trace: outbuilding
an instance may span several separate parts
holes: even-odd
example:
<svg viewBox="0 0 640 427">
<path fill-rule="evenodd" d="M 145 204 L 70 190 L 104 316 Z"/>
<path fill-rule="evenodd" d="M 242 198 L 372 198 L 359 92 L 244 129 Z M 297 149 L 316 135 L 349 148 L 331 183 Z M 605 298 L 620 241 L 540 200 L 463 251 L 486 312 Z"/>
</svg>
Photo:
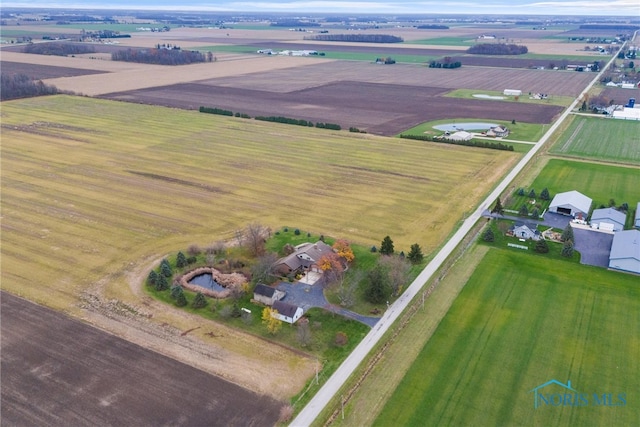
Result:
<svg viewBox="0 0 640 427">
<path fill-rule="evenodd" d="M 470 133 L 465 131 L 458 131 L 446 137 L 446 139 L 448 139 L 454 141 L 468 141 L 472 139 L 473 135 L 473 134 Z"/>
<path fill-rule="evenodd" d="M 286 294 L 286 292 L 276 289 L 276 288 L 259 283 L 256 286 L 254 290 L 254 300 L 263 304 L 270 306 L 276 301 L 282 300 Z"/>
<path fill-rule="evenodd" d="M 640 228 L 640 202 L 638 202 L 636 209 L 634 223 L 634 227 L 639 228 Z"/>
<path fill-rule="evenodd" d="M 295 323 L 303 314 L 303 310 L 301 307 L 281 301 L 274 301 L 272 307 L 278 312 L 273 316 L 280 320 L 291 324 Z"/>
<path fill-rule="evenodd" d="M 609 259 L 609 268 L 631 273 L 640 274 L 640 230 L 626 230 L 618 232 L 614 235 Z"/>
<path fill-rule="evenodd" d="M 592 226 L 596 226 L 601 229 L 611 229 L 614 231 L 620 231 L 624 229 L 626 218 L 625 214 L 615 209 L 610 207 L 611 208 L 595 209 L 591 216 L 591 221 Z M 604 225 L 606 224 L 610 224 L 612 226 Z"/>
<path fill-rule="evenodd" d="M 552 212 L 575 217 L 580 214 L 585 218 L 587 217 L 593 200 L 577 191 L 573 190 L 568 192 L 558 193 L 553 199 L 549 207 L 549 212 Z"/>
<path fill-rule="evenodd" d="M 503 94 L 503 95 L 508 96 L 521 96 L 522 94 L 522 90 L 506 89 L 504 89 Z"/>
</svg>

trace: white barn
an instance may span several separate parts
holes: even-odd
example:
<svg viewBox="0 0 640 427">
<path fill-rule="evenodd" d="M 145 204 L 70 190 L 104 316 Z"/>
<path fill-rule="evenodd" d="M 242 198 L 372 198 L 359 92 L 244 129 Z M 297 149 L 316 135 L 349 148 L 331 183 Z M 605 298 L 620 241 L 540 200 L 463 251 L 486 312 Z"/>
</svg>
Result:
<svg viewBox="0 0 640 427">
<path fill-rule="evenodd" d="M 577 191 L 573 190 L 568 192 L 558 193 L 553 199 L 549 207 L 549 212 L 572 216 L 575 217 L 580 214 L 586 219 L 592 203 L 592 199 L 584 195 Z"/>
<path fill-rule="evenodd" d="M 609 260 L 609 268 L 631 273 L 640 274 L 640 230 L 626 230 L 615 233 L 613 240 Z"/>
<path fill-rule="evenodd" d="M 640 228 L 640 202 L 638 202 L 635 214 L 634 225 L 636 228 Z"/>
<path fill-rule="evenodd" d="M 508 96 L 521 96 L 522 94 L 522 90 L 508 89 L 504 89 L 503 94 L 503 95 Z"/>
<path fill-rule="evenodd" d="M 597 225 L 601 229 L 605 229 L 610 227 L 602 224 L 610 224 L 613 231 L 620 231 L 624 229 L 626 218 L 625 214 L 615 209 L 610 207 L 611 208 L 597 209 L 594 210 L 591 216 L 591 221 L 592 226 Z"/>
</svg>

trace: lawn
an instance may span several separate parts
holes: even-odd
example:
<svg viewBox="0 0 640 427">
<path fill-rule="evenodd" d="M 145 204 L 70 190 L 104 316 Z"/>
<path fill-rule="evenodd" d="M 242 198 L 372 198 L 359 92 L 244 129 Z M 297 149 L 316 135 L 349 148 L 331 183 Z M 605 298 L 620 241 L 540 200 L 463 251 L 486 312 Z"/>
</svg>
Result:
<svg viewBox="0 0 640 427">
<path fill-rule="evenodd" d="M 135 302 L 127 281 L 127 272 L 164 255 L 195 244 L 203 246 L 219 240 L 231 240 L 236 230 L 256 221 L 275 229 L 288 224 L 369 247 L 379 244 L 384 235 L 391 235 L 399 252 L 418 242 L 427 257 L 456 227 L 464 212 L 471 210 L 517 157 L 514 153 L 441 145 L 262 122 L 135 104 L 66 96 L 55 96 L 3 102 L 2 175 L 2 288 L 53 308 L 73 310 L 82 291 L 101 282 L 111 297 Z"/>
<path fill-rule="evenodd" d="M 445 119 L 422 123 L 401 133 L 403 134 L 424 135 L 440 135 L 442 132 L 433 128 L 433 126 L 445 124 L 452 124 L 470 122 L 482 122 L 493 123 L 505 126 L 510 130 L 509 136 L 504 139 L 532 142 L 537 142 L 542 136 L 547 127 L 544 125 L 517 122 L 515 125 L 508 121 L 493 120 L 480 118 L 456 118 L 454 119 Z M 530 144 L 513 144 L 515 149 L 519 151 L 525 152 L 529 150 Z"/>
<path fill-rule="evenodd" d="M 576 190 L 593 199 L 593 206 L 598 208 L 601 204 L 608 206 L 610 199 L 614 199 L 617 206 L 625 202 L 632 206 L 640 200 L 640 168 L 615 166 L 558 159 L 551 159 L 530 185 L 520 185 L 527 190 L 534 189 L 538 194 L 545 186 L 549 190 L 551 197 L 560 192 Z"/>
<path fill-rule="evenodd" d="M 640 164 L 640 122 L 634 121 L 617 120 L 600 116 L 589 117 L 581 116 L 572 116 L 570 125 L 559 137 L 551 149 L 551 153 L 567 156 L 587 158 L 614 162 Z"/>
<path fill-rule="evenodd" d="M 457 98 L 476 99 L 480 99 L 472 95 L 481 94 L 493 96 L 502 96 L 505 98 L 498 101 L 509 102 L 529 103 L 547 105 L 555 105 L 567 107 L 576 99 L 568 96 L 552 96 L 546 99 L 531 99 L 527 93 L 524 93 L 516 99 L 512 96 L 504 96 L 502 92 L 498 91 L 490 91 L 474 89 L 455 89 L 444 96 Z M 492 99 L 486 99 L 486 101 L 492 101 Z"/>
<path fill-rule="evenodd" d="M 640 403 L 637 399 L 638 380 L 636 374 L 640 369 L 640 291 L 636 277 L 558 260 L 545 260 L 526 254 L 493 249 L 486 255 L 439 326 L 382 410 L 374 425 L 515 425 L 632 425 L 640 418 Z M 544 404 L 534 410 L 534 388 L 553 379 L 565 383 L 569 380 L 577 391 L 586 395 L 588 405 L 555 407 Z M 592 394 L 600 395 L 612 393 L 612 404 L 621 403 L 619 395 L 624 394 L 625 406 L 598 406 Z M 563 393 L 562 389 L 553 385 L 543 391 L 547 393 Z"/>
</svg>

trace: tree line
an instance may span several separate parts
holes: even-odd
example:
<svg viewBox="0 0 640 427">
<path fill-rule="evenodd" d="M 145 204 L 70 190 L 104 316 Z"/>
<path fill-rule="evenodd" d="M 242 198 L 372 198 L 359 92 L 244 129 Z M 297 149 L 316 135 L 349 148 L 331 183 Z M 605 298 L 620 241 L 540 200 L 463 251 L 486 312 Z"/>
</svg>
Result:
<svg viewBox="0 0 640 427">
<path fill-rule="evenodd" d="M 213 62 L 213 55 L 210 51 L 206 54 L 196 51 L 189 51 L 178 49 L 130 49 L 117 51 L 112 53 L 112 60 L 116 61 L 120 61 L 141 63 L 163 65 L 184 65 L 194 63 Z"/>
<path fill-rule="evenodd" d="M 52 85 L 47 85 L 39 80 L 35 80 L 24 74 L 8 75 L 10 74 L 1 74 L 0 78 L 1 82 L 0 87 L 0 100 L 6 100 L 24 98 L 47 95 L 52 95 L 60 93 L 58 89 Z"/>
<path fill-rule="evenodd" d="M 281 123 L 309 127 L 313 127 L 334 130 L 341 130 L 341 126 L 339 124 L 324 122 L 314 122 L 302 119 L 297 119 L 280 116 L 256 116 L 255 120 Z M 211 107 L 199 106 L 199 112 L 204 113 L 238 117 L 250 119 L 251 117 L 247 114 L 236 112 L 234 115 L 233 111 L 229 110 Z M 349 128 L 350 132 L 356 132 L 365 133 L 365 132 L 353 127 Z"/>
<path fill-rule="evenodd" d="M 475 54 L 494 55 L 519 55 L 528 53 L 528 48 L 522 45 L 499 43 L 483 43 L 481 44 L 477 44 L 467 49 L 467 53 Z"/>
<path fill-rule="evenodd" d="M 433 137 L 425 135 L 400 134 L 400 138 L 410 139 L 457 145 L 467 146 L 499 150 L 508 151 L 514 151 L 513 145 L 505 144 L 498 142 L 475 140 L 468 140 L 464 141 L 460 140 L 454 140 L 438 137 Z"/>
<path fill-rule="evenodd" d="M 91 53 L 95 53 L 95 49 L 91 46 L 68 43 L 38 43 L 36 44 L 30 44 L 24 47 L 23 52 L 25 53 L 47 55 L 64 56 L 82 54 Z"/>
<path fill-rule="evenodd" d="M 404 41 L 402 37 L 382 34 L 320 34 L 314 36 L 304 37 L 305 40 L 331 41 L 344 42 L 355 42 L 378 43 L 400 43 Z"/>
</svg>

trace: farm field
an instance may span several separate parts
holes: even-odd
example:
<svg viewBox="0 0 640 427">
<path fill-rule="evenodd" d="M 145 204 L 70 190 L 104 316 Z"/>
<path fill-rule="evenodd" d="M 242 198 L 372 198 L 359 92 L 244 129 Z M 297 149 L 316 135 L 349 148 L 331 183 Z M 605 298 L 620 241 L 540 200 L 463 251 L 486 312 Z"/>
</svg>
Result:
<svg viewBox="0 0 640 427">
<path fill-rule="evenodd" d="M 392 236 L 398 251 L 418 242 L 427 256 L 450 234 L 465 211 L 472 209 L 500 176 L 520 157 L 514 153 L 439 145 L 253 121 L 151 106 L 67 96 L 55 96 L 2 102 L 2 179 L 3 211 L 1 256 L 3 289 L 45 305 L 82 316 L 78 304 L 88 294 L 99 294 L 138 307 L 143 299 L 138 289 L 151 262 L 192 243 L 203 245 L 232 238 L 234 231 L 256 220 L 275 229 L 285 224 L 367 245 L 378 244 L 385 235 Z M 236 382 L 268 392 L 275 387 L 267 381 L 257 384 L 252 373 L 256 365 L 267 366 L 276 378 L 289 377 L 284 393 L 297 393 L 310 373 L 303 357 L 293 355 L 263 350 L 259 356 L 251 349 L 254 343 L 229 331 L 214 340 L 204 337 L 205 327 L 191 334 L 215 345 L 228 345 L 240 352 L 242 369 L 233 369 L 237 364 L 215 365 L 227 379 L 239 375 Z M 173 319 L 171 310 L 165 310 L 154 318 L 187 330 L 194 327 L 193 319 Z M 299 378 L 289 371 L 303 366 L 305 374 Z"/>
<path fill-rule="evenodd" d="M 525 185 L 525 182 L 515 184 L 524 188 L 539 191 L 546 187 L 552 196 L 558 193 L 573 190 L 579 191 L 593 199 L 593 206 L 608 205 L 610 199 L 614 199 L 618 206 L 625 201 L 631 206 L 640 200 L 640 168 L 636 167 L 615 166 L 560 159 L 550 159 L 532 183 Z"/>
<path fill-rule="evenodd" d="M 375 421 L 372 425 L 472 425 L 480 419 L 487 425 L 630 425 L 640 417 L 640 405 L 635 398 L 640 356 L 640 289 L 635 276 L 553 260 L 542 263 L 536 257 L 500 250 L 490 250 L 475 271 L 447 314 Z M 542 405 L 535 410 L 533 389 L 553 379 L 565 383 L 569 380 L 574 389 L 587 395 L 588 406 L 558 407 Z M 592 394 L 601 395 L 612 392 L 611 405 L 622 404 L 617 395 L 625 393 L 625 406 L 598 405 Z M 553 385 L 541 391 L 547 393 L 563 393 L 563 389 Z"/>
<path fill-rule="evenodd" d="M 632 121 L 618 120 L 600 116 L 591 117 L 579 116 L 573 116 L 570 125 L 562 134 L 552 148 L 550 152 L 554 154 L 585 158 L 622 163 L 640 164 L 640 122 Z"/>
<path fill-rule="evenodd" d="M 2 292 L 2 388 L 1 397 L 3 425 L 119 425 L 158 426 L 179 421 L 183 425 L 274 425 L 283 402 L 251 392 L 227 381 L 114 336 L 63 314 Z"/>
</svg>

